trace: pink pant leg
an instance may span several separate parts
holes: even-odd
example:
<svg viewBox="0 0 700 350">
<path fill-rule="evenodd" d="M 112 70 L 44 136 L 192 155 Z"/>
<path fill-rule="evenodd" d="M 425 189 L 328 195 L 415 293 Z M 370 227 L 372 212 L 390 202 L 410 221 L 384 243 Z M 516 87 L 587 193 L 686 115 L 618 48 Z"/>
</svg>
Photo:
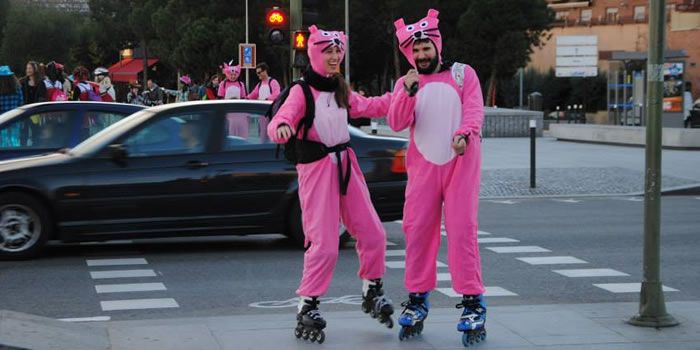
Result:
<svg viewBox="0 0 700 350">
<path fill-rule="evenodd" d="M 445 185 L 445 202 L 444 207 L 446 228 L 448 240 L 448 264 L 451 275 L 453 289 L 460 294 L 472 295 L 483 294 L 485 290 L 483 285 L 479 250 L 477 238 L 478 234 L 478 200 L 480 184 L 480 144 L 478 138 L 472 138 L 467 150 L 463 156 L 457 158 L 444 168 L 443 181 Z"/>
<path fill-rule="evenodd" d="M 304 262 L 303 275 L 296 294 L 306 296 L 320 296 L 325 294 L 331 282 L 338 255 L 339 236 L 338 231 L 340 219 L 339 189 L 336 166 L 328 156 L 314 163 L 297 165 L 299 177 L 299 194 L 302 213 L 302 222 L 307 244 L 310 245 L 304 256 Z"/>
<path fill-rule="evenodd" d="M 244 113 L 227 113 L 226 116 L 228 124 L 229 136 L 238 136 L 247 139 L 249 135 L 249 130 L 248 115 Z"/>
<path fill-rule="evenodd" d="M 341 196 L 341 216 L 343 222 L 352 236 L 357 239 L 356 250 L 358 255 L 360 266 L 357 276 L 362 279 L 375 279 L 384 276 L 385 266 L 386 234 L 374 207 L 362 172 L 353 151 L 349 150 L 343 162 L 343 169 L 345 169 L 347 160 L 352 162 L 352 172 L 346 196 Z"/>
<path fill-rule="evenodd" d="M 440 244 L 440 228 L 442 207 L 441 188 L 437 167 L 422 159 L 413 159 L 408 172 L 408 179 L 404 209 L 403 227 L 406 241 L 406 256 L 405 287 L 410 292 L 428 292 L 436 287 L 437 272 L 436 267 L 437 256 Z"/>
</svg>

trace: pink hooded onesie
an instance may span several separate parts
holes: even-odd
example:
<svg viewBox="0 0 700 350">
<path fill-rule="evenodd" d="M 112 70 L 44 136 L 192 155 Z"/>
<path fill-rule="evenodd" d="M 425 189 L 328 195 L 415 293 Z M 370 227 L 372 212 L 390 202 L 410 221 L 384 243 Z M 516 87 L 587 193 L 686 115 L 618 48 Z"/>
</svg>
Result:
<svg viewBox="0 0 700 350">
<path fill-rule="evenodd" d="M 305 254 L 302 280 L 296 293 L 301 296 L 320 296 L 325 294 L 331 281 L 338 255 L 339 235 L 338 231 L 341 220 L 357 241 L 356 248 L 360 262 L 358 277 L 367 280 L 381 278 L 385 271 L 385 232 L 371 201 L 368 189 L 355 154 L 351 148 L 345 148 L 340 154 L 343 175 L 347 175 L 346 170 L 349 161 L 350 176 L 345 196 L 341 194 L 336 154 L 331 153 L 316 162 L 296 165 L 299 181 L 299 196 L 302 213 L 302 222 L 308 248 Z M 315 102 L 315 115 L 313 124 L 308 130 L 307 139 L 331 147 L 349 142 L 350 138 L 347 121 L 348 111 L 338 106 L 333 91 L 321 91 L 308 82 Z M 296 135 L 298 125 L 305 113 L 305 99 L 302 87 L 296 84 L 291 89 L 288 97 L 268 126 L 268 135 L 276 144 L 288 141 L 277 137 L 277 129 L 282 125 L 288 125 Z M 335 46 L 344 52 L 345 36 L 342 32 L 321 30 L 311 25 L 308 54 L 313 71 L 325 79 L 332 73 L 325 70 L 323 51 Z M 379 117 L 386 115 L 390 102 L 390 94 L 374 98 L 365 98 L 354 92 L 349 97 L 350 117 L 362 116 Z"/>
<path fill-rule="evenodd" d="M 219 85 L 217 96 L 221 99 L 247 99 L 247 94 L 244 84 L 238 80 L 241 70 L 241 65 L 231 65 L 234 63 L 232 62 L 227 63 L 222 66 L 222 70 L 226 77 Z M 249 135 L 249 118 L 248 114 L 242 113 L 228 113 L 226 116 L 228 124 L 229 136 L 239 136 L 247 139 Z"/>
<path fill-rule="evenodd" d="M 483 99 L 479 81 L 475 71 L 467 65 L 455 63 L 451 68 L 434 73 L 419 75 L 419 88 L 415 96 L 410 96 L 404 87 L 404 78 L 397 80 L 388 116 L 388 125 L 397 132 L 410 126 L 410 142 L 406 159 L 408 178 L 403 224 L 406 240 L 406 256 L 405 287 L 412 293 L 428 292 L 436 287 L 436 262 L 441 236 L 440 230 L 443 207 L 448 243 L 448 258 L 453 288 L 457 293 L 465 295 L 478 295 L 484 292 L 477 239 L 477 218 L 480 181 L 480 131 L 483 119 Z M 430 9 L 426 18 L 406 26 L 402 18 L 395 22 L 396 33 L 401 51 L 411 64 L 416 67 L 412 52 L 414 41 L 428 38 L 434 45 L 441 63 L 442 40 L 438 27 L 438 11 Z M 467 145 L 464 155 L 458 156 L 452 148 L 453 136 L 466 136 Z"/>
</svg>

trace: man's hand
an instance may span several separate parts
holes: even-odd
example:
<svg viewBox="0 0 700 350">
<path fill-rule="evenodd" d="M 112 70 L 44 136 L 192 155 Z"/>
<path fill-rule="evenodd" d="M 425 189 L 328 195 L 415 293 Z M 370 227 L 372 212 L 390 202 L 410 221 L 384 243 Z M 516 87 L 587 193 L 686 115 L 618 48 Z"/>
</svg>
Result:
<svg viewBox="0 0 700 350">
<path fill-rule="evenodd" d="M 456 135 L 453 139 L 453 141 L 452 146 L 455 152 L 459 155 L 463 155 L 469 142 L 469 138 L 465 135 Z"/>
<path fill-rule="evenodd" d="M 414 95 L 419 81 L 419 77 L 418 73 L 416 69 L 410 69 L 404 77 L 404 87 L 408 93 L 412 96 Z"/>
<path fill-rule="evenodd" d="M 277 137 L 282 140 L 287 140 L 292 136 L 292 132 L 291 128 L 287 125 L 285 124 L 281 124 L 277 129 Z"/>
</svg>

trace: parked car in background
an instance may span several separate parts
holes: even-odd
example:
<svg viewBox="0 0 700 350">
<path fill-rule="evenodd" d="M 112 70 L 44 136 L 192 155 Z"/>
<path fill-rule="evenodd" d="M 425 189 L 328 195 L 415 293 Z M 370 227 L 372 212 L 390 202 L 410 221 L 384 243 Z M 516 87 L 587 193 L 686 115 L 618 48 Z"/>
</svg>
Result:
<svg viewBox="0 0 700 350">
<path fill-rule="evenodd" d="M 284 159 L 276 144 L 271 143 L 266 135 L 268 101 L 220 100 L 170 104 L 142 110 L 103 130 L 69 151 L 0 162 L 0 258 L 25 258 L 37 255 L 46 241 L 52 239 L 68 242 L 203 235 L 242 235 L 268 233 L 283 233 L 301 246 L 304 240 L 297 190 L 296 168 Z M 408 140 L 368 135 L 350 126 L 351 140 L 380 218 L 384 221 L 401 219 L 407 177 L 403 159 Z"/>
<path fill-rule="evenodd" d="M 57 151 L 66 148 L 71 148 L 98 132 L 116 122 L 144 108 L 140 106 L 117 103 L 85 102 L 73 102 L 65 101 L 30 104 L 14 109 L 0 115 L 0 160 L 16 158 Z"/>
</svg>

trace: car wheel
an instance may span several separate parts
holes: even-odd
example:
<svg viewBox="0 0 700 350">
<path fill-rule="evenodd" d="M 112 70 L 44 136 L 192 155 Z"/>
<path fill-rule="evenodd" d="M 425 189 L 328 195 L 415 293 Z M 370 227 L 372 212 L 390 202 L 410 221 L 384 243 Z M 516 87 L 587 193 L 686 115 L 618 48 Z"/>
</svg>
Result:
<svg viewBox="0 0 700 350">
<path fill-rule="evenodd" d="M 30 258 L 38 255 L 47 241 L 51 230 L 47 209 L 39 200 L 32 196 L 22 193 L 0 194 L 0 258 L 5 260 Z"/>
<path fill-rule="evenodd" d="M 293 242 L 296 247 L 304 248 L 305 235 L 303 231 L 302 218 L 300 204 L 297 200 L 293 205 L 290 213 L 290 217 L 288 221 L 289 226 L 288 229 L 288 236 Z M 353 238 L 346 229 L 344 225 L 340 224 L 338 232 L 339 236 L 339 249 L 341 249 Z"/>
</svg>

